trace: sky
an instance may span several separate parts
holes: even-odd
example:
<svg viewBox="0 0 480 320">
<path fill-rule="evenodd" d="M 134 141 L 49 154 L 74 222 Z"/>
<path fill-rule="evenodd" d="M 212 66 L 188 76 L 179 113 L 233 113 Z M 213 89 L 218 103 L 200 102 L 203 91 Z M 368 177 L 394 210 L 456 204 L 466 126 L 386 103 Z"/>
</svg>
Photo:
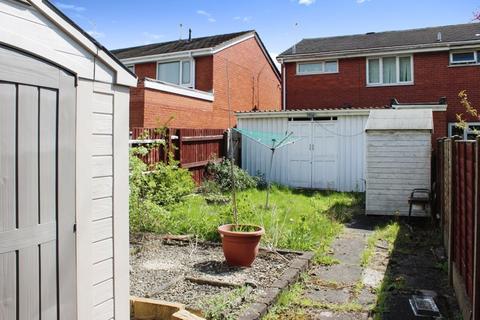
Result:
<svg viewBox="0 0 480 320">
<path fill-rule="evenodd" d="M 258 33 L 272 56 L 276 56 L 303 38 L 309 38 L 415 28 L 471 22 L 475 11 L 480 10 L 480 1 L 468 0 L 240 0 L 60 0 L 52 2 L 67 15 L 109 49 L 113 49 L 174 40 L 188 37 L 188 29 L 192 28 L 192 36 L 197 37 L 255 29 Z"/>
</svg>

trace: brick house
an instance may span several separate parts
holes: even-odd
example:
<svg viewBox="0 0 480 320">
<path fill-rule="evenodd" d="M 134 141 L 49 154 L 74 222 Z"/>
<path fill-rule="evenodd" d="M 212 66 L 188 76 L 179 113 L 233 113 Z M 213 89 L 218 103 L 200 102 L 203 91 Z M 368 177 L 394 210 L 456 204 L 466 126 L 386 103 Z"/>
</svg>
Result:
<svg viewBox="0 0 480 320">
<path fill-rule="evenodd" d="M 186 128 L 229 128 L 228 107 L 230 102 L 232 111 L 247 110 L 279 110 L 281 106 L 280 74 L 255 30 L 235 33 L 173 41 L 123 49 L 113 50 L 114 54 L 139 77 L 138 87 L 131 90 L 130 111 L 130 127 L 157 127 L 168 122 L 169 127 Z"/>
<path fill-rule="evenodd" d="M 456 114 L 464 112 L 464 108 L 460 105 L 458 94 L 461 90 L 467 90 L 470 99 L 474 106 L 480 106 L 480 23 L 475 23 L 406 30 L 322 38 L 304 39 L 281 54 L 277 60 L 282 64 L 283 100 L 283 109 L 368 108 L 388 107 L 399 108 L 416 108 L 431 107 L 434 112 L 434 138 L 454 134 L 459 134 L 467 138 L 471 131 L 480 126 L 479 120 L 470 118 L 469 132 L 463 132 L 454 126 Z"/>
</svg>

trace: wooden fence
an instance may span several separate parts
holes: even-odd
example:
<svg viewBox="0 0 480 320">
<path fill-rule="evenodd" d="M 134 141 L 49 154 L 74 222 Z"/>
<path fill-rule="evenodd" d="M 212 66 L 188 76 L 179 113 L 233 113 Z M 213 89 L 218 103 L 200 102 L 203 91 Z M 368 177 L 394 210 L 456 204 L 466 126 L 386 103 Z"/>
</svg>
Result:
<svg viewBox="0 0 480 320">
<path fill-rule="evenodd" d="M 131 128 L 131 145 L 149 144 L 162 141 L 166 144 L 151 149 L 149 153 L 145 156 L 141 157 L 143 161 L 149 164 L 154 164 L 160 162 L 167 162 L 170 151 L 174 156 L 175 160 L 179 161 L 180 166 L 189 170 L 197 184 L 201 183 L 204 176 L 206 163 L 213 160 L 216 161 L 225 155 L 226 146 L 225 129 L 197 129 L 169 128 L 163 131 L 153 128 Z"/>
<path fill-rule="evenodd" d="M 465 319 L 480 319 L 480 253 L 479 232 L 480 214 L 479 203 L 480 191 L 479 184 L 480 162 L 480 139 L 473 141 L 465 141 L 450 139 L 439 139 L 437 142 L 435 192 L 436 211 L 440 216 L 443 238 L 448 258 L 449 277 L 454 287 Z"/>
</svg>

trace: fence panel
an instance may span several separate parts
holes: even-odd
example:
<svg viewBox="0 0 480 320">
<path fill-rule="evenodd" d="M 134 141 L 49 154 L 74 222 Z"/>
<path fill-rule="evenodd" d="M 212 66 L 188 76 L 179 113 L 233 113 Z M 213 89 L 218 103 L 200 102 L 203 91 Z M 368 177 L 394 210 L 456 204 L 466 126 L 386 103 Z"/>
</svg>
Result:
<svg viewBox="0 0 480 320">
<path fill-rule="evenodd" d="M 463 141 L 447 139 L 440 139 L 437 144 L 436 169 L 436 209 L 441 218 L 442 233 L 449 261 L 449 272 L 463 309 L 468 311 L 463 314 L 468 316 L 468 312 L 474 312 L 476 317 L 480 308 L 480 298 L 478 292 L 480 288 L 478 275 L 480 267 L 478 262 L 480 253 L 477 241 L 480 229 L 478 227 L 479 222 L 478 201 L 479 197 L 478 176 L 480 171 L 478 153 L 480 140 L 474 141 Z"/>
<path fill-rule="evenodd" d="M 141 157 L 144 162 L 152 165 L 159 162 L 166 162 L 168 159 L 168 153 L 172 152 L 174 156 L 175 160 L 179 161 L 181 167 L 188 169 L 192 174 L 195 181 L 199 184 L 204 177 L 205 167 L 209 161 L 216 161 L 225 155 L 225 129 L 199 129 L 171 128 L 164 130 L 160 130 L 153 128 L 132 128 L 131 133 L 131 139 L 138 143 L 143 143 L 137 140 L 150 139 L 145 141 L 159 139 L 164 139 L 166 145 L 156 148 L 152 148 L 146 156 Z"/>
</svg>

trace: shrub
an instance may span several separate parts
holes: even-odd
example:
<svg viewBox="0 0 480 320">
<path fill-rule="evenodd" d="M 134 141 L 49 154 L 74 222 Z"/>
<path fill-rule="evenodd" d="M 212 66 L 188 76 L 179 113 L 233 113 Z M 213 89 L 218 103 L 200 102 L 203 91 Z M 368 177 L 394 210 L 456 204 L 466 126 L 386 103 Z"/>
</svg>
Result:
<svg viewBox="0 0 480 320">
<path fill-rule="evenodd" d="M 165 224 L 168 217 L 168 212 L 165 207 L 172 205 L 181 201 L 183 197 L 189 194 L 193 191 L 195 185 L 190 173 L 186 170 L 178 167 L 178 163 L 170 159 L 169 164 L 159 163 L 152 167 L 148 172 L 148 166 L 136 156 L 145 150 L 139 149 L 132 149 L 130 156 L 130 176 L 129 180 L 130 188 L 129 206 L 130 212 L 130 225 L 131 231 L 155 231 L 159 229 L 159 223 Z"/>
<path fill-rule="evenodd" d="M 216 182 L 220 191 L 226 193 L 232 191 L 232 182 L 231 175 L 230 160 L 224 158 L 221 162 L 216 163 L 211 161 L 207 166 L 207 172 L 210 177 Z M 234 165 L 234 174 L 235 186 L 237 190 L 245 190 L 251 188 L 257 187 L 257 178 L 251 176 L 245 171 L 238 167 L 239 166 Z"/>
</svg>

